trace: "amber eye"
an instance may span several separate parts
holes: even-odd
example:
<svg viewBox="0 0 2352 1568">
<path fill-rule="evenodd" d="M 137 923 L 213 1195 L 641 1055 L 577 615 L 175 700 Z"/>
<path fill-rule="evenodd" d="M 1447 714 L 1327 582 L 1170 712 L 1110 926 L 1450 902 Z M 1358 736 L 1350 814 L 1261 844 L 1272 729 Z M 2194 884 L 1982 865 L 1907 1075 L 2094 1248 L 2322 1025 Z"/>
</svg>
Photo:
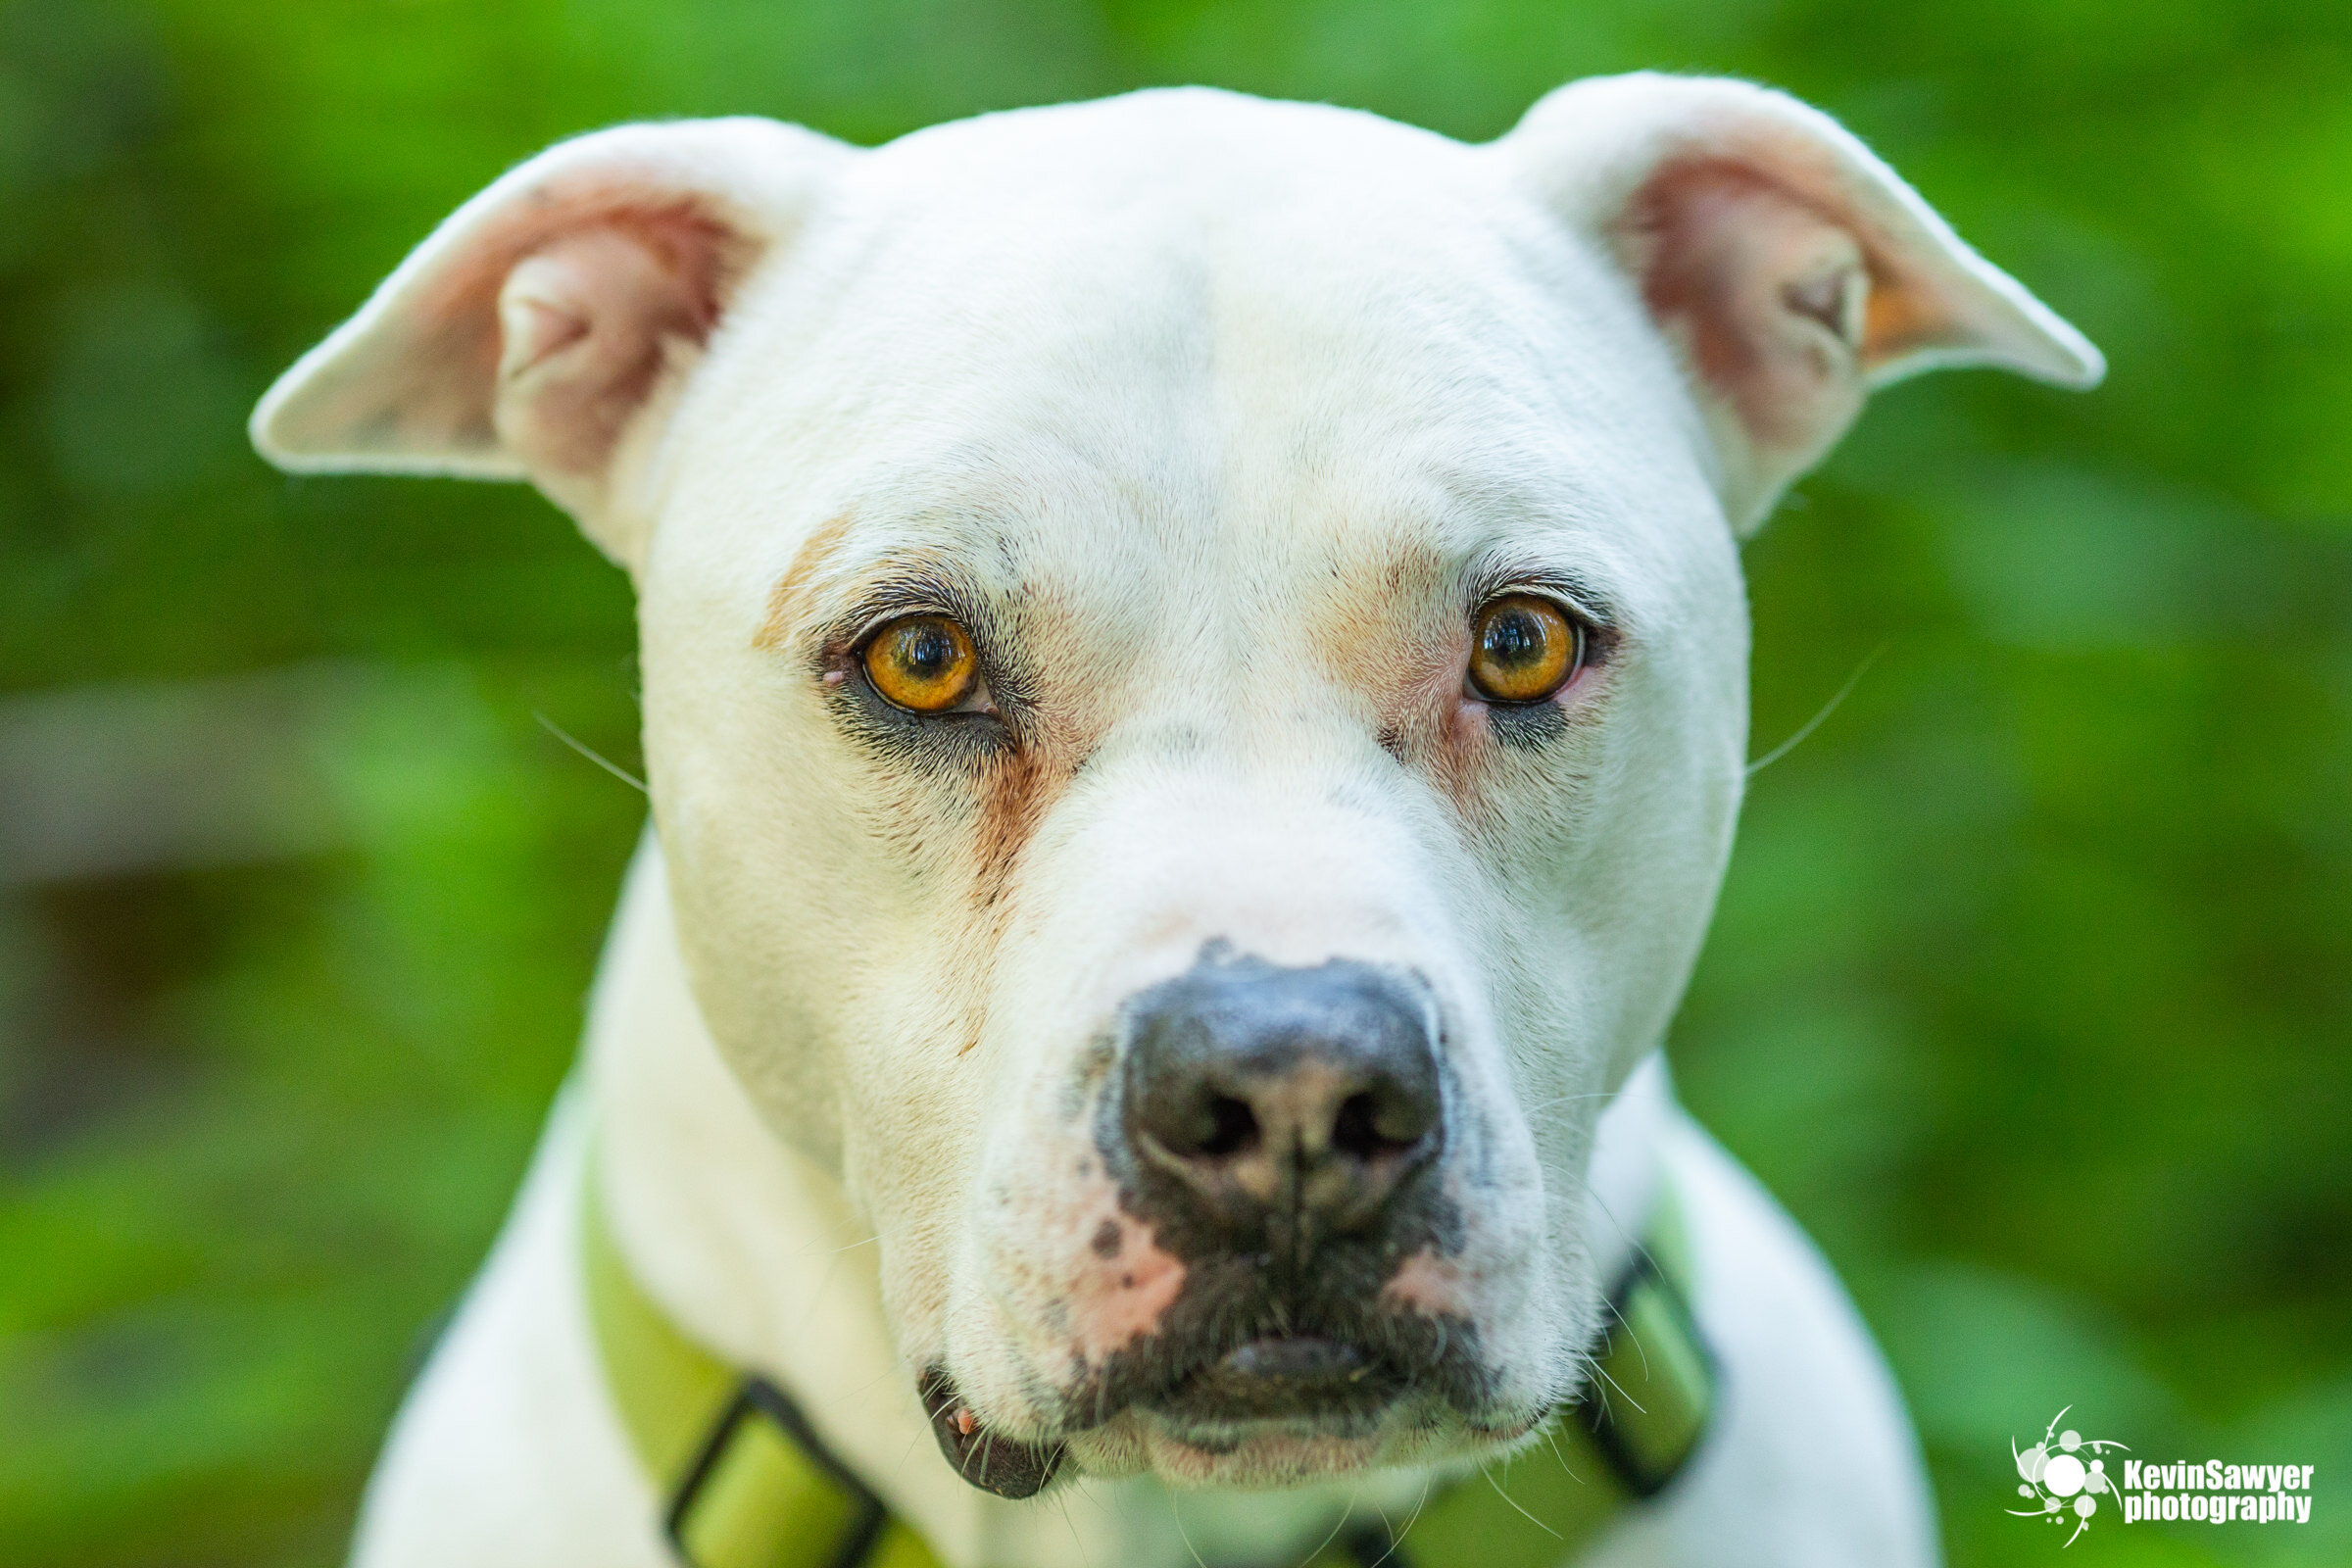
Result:
<svg viewBox="0 0 2352 1568">
<path fill-rule="evenodd" d="M 1554 603 L 1529 595 L 1512 593 L 1490 602 L 1479 612 L 1474 630 L 1474 647 L 1468 672 L 1476 694 L 1492 702 L 1510 704 L 1534 703 L 1551 697 L 1576 673 L 1583 657 L 1582 631 L 1578 623 Z"/>
<path fill-rule="evenodd" d="M 874 689 L 895 706 L 917 712 L 934 713 L 953 709 L 971 693 L 979 671 L 975 652 L 968 634 L 951 618 L 933 613 L 904 616 L 885 624 L 868 642 L 862 655 L 866 673 Z"/>
</svg>

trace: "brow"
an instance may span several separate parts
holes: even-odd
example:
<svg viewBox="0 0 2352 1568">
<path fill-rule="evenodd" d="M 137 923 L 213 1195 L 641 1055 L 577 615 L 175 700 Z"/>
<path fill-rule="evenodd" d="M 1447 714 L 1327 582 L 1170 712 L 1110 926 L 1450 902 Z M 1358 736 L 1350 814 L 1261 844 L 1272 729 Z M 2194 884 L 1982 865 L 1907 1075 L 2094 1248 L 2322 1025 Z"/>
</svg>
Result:
<svg viewBox="0 0 2352 1568">
<path fill-rule="evenodd" d="M 892 615 L 930 611 L 949 614 L 973 627 L 985 622 L 993 596 L 961 553 L 948 546 L 922 543 L 860 551 L 852 537 L 858 513 L 845 511 L 812 532 L 768 595 L 767 612 L 754 639 L 754 646 L 787 655 L 821 656 L 846 646 L 862 630 Z M 876 531 L 885 539 L 931 530 L 912 526 Z"/>
<path fill-rule="evenodd" d="M 1559 596 L 1602 629 L 1612 628 L 1621 621 L 1620 597 L 1610 586 L 1611 571 L 1576 539 L 1577 527 L 1592 505 L 1580 497 L 1475 477 L 1466 483 L 1447 475 L 1440 477 L 1441 505 L 1424 519 L 1428 527 L 1387 547 L 1394 568 L 1417 568 L 1427 580 L 1447 582 L 1471 605 L 1514 588 Z"/>
<path fill-rule="evenodd" d="M 1548 557 L 1508 548 L 1483 552 L 1471 562 L 1463 579 L 1469 590 L 1466 597 L 1475 604 L 1506 591 L 1529 590 L 1556 595 L 1602 632 L 1619 629 L 1622 619 L 1613 596 L 1600 586 L 1589 571 L 1561 564 Z"/>
<path fill-rule="evenodd" d="M 1427 518 L 1434 547 L 1456 561 L 1465 579 L 1475 582 L 1494 576 L 1517 576 L 1569 591 L 1594 612 L 1606 612 L 1612 597 L 1601 580 L 1605 573 L 1570 567 L 1559 562 L 1561 541 L 1602 522 L 1618 503 L 1552 463 L 1466 465 L 1437 460 L 1420 468 L 1416 477 L 1434 500 Z"/>
<path fill-rule="evenodd" d="M 781 653 L 812 652 L 836 646 L 878 617 L 925 609 L 978 614 L 992 597 L 963 551 L 937 539 L 987 540 L 1004 529 L 990 526 L 991 508 L 967 495 L 949 500 L 927 482 L 919 494 L 890 493 L 845 504 L 809 532 L 771 590 L 754 646 Z M 1425 519 L 1438 535 L 1412 551 L 1429 555 L 1438 579 L 1463 583 L 1476 598 L 1513 585 L 1558 592 L 1604 628 L 1616 620 L 1612 594 L 1592 574 L 1561 563 L 1554 552 L 1508 535 L 1545 532 L 1544 525 L 1592 503 L 1550 486 L 1527 487 L 1504 475 L 1440 468 L 1428 474 L 1439 505 Z M 891 519 L 884 525 L 860 526 L 877 518 Z"/>
<path fill-rule="evenodd" d="M 754 646 L 778 651 L 789 649 L 795 632 L 809 621 L 812 603 L 818 596 L 821 579 L 841 555 L 857 516 L 853 511 L 843 510 L 811 531 L 768 595 L 767 612 L 754 639 Z"/>
</svg>

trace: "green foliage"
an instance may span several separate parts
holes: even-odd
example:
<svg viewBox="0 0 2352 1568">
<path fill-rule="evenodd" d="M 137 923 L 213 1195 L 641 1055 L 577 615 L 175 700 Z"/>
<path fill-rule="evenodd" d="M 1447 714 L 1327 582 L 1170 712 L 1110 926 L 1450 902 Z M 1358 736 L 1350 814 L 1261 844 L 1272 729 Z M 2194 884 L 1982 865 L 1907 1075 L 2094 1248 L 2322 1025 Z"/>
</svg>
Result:
<svg viewBox="0 0 2352 1568">
<path fill-rule="evenodd" d="M 10 0 L 0 6 L 0 792 L 44 790 L 66 823 L 118 808 L 149 850 L 0 883 L 0 1561 L 35 1568 L 332 1561 L 419 1331 L 479 1259 L 565 1061 L 639 800 L 541 731 L 536 711 L 626 764 L 635 752 L 626 588 L 545 505 L 521 490 L 273 477 L 244 450 L 241 417 L 271 374 L 347 312 L 437 219 L 511 163 L 560 135 L 633 116 L 762 111 L 868 142 L 962 113 L 1184 79 L 1360 105 L 1464 136 L 1490 136 L 1560 79 L 1642 65 L 1735 72 L 1783 84 L 1838 114 L 2113 358 L 2109 386 L 2080 399 L 1980 374 L 1897 389 L 1753 548 L 1758 752 L 1793 731 L 1878 649 L 1849 702 L 1756 782 L 1714 939 L 1675 1041 L 1686 1096 L 1815 1232 L 1855 1289 L 1913 1397 L 1960 1563 L 2040 1562 L 2056 1544 L 2001 1511 L 2014 1492 L 2007 1448 L 2064 1404 L 2152 1458 L 2214 1453 L 2320 1466 L 2311 1528 L 2100 1526 L 2072 1548 L 2088 1565 L 2352 1561 L 2352 1160 L 2343 1059 L 2352 1004 L 2352 15 L 2278 0 L 1970 0 L 1893 10 L 1847 0 L 1665 0 L 1609 7 L 1514 0 L 880 0 L 785 5 L 730 0 Z M 65 733 L 133 747 L 172 786 L 128 808 L 24 739 Z"/>
</svg>

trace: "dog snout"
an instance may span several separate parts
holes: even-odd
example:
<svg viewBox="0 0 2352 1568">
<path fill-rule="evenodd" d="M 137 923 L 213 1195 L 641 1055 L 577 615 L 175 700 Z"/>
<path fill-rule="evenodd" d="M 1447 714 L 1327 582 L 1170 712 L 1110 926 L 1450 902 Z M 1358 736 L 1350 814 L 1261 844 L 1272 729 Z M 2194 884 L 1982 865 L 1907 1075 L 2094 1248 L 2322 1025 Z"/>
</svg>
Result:
<svg viewBox="0 0 2352 1568">
<path fill-rule="evenodd" d="M 1419 982 L 1365 962 L 1338 959 L 1303 969 L 1233 958 L 1204 964 L 1139 995 L 1129 1007 L 1124 1104 L 1125 1135 L 1136 1157 L 1171 1175 L 1176 1199 L 1229 1248 L 1302 1252 L 1319 1237 L 1376 1228 L 1411 1176 L 1437 1154 L 1444 1131 L 1443 1084 L 1432 1002 Z"/>
</svg>

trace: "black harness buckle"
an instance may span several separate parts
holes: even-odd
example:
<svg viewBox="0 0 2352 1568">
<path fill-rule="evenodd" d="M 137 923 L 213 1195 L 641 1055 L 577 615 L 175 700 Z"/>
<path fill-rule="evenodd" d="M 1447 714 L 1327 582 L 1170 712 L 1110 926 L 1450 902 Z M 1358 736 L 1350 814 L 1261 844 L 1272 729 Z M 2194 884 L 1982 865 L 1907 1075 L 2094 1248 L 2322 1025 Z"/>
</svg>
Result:
<svg viewBox="0 0 2352 1568">
<path fill-rule="evenodd" d="M 663 1531 L 679 1562 L 689 1568 L 761 1568 L 765 1565 L 704 1559 L 696 1526 L 726 1469 L 762 1426 L 807 1460 L 844 1495 L 849 1516 L 829 1556 L 808 1558 L 812 1568 L 859 1568 L 890 1522 L 886 1504 L 826 1447 L 795 1403 L 780 1390 L 761 1377 L 745 1377 L 679 1485 L 663 1516 Z"/>
</svg>

